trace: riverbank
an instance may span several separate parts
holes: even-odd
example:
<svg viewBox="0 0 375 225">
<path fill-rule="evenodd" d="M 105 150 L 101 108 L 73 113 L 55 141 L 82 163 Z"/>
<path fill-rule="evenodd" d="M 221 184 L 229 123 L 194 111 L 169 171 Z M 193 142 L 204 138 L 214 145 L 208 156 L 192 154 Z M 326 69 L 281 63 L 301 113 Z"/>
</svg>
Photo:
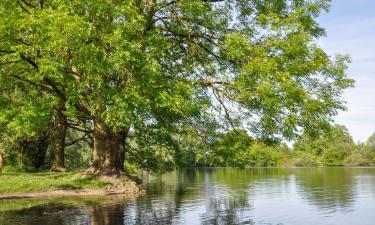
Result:
<svg viewBox="0 0 375 225">
<path fill-rule="evenodd" d="M 78 172 L 62 173 L 43 172 L 41 173 L 6 173 L 0 174 L 0 200 L 5 199 L 37 198 L 72 196 L 96 196 L 121 194 L 133 196 L 143 195 L 143 190 L 133 181 L 126 177 L 104 176 L 90 176 L 84 175 Z"/>
</svg>

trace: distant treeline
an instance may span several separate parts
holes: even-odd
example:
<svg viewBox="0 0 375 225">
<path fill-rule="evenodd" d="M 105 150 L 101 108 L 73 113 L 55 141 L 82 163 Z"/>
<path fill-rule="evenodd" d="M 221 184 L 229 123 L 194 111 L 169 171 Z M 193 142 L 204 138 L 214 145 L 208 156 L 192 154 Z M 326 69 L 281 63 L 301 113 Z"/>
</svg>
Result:
<svg viewBox="0 0 375 225">
<path fill-rule="evenodd" d="M 291 147 L 284 143 L 280 142 L 265 143 L 253 138 L 244 130 L 238 129 L 225 132 L 216 132 L 201 134 L 192 129 L 177 133 L 169 137 L 169 145 L 164 145 L 149 143 L 148 147 L 140 146 L 130 140 L 127 144 L 128 152 L 125 156 L 126 160 L 126 169 L 131 172 L 135 172 L 139 168 L 155 172 L 161 172 L 192 167 L 238 167 L 242 168 L 253 167 L 291 167 L 295 166 L 304 167 L 327 166 L 375 166 L 375 133 L 364 143 L 355 143 L 346 128 L 340 125 L 336 125 L 319 135 L 311 136 L 305 133 L 300 135 Z M 34 139 L 14 142 L 13 144 L 7 143 L 7 150 L 4 155 L 8 170 L 27 171 L 33 171 L 49 169 L 53 163 L 53 156 L 54 152 L 51 146 L 43 145 L 38 137 Z M 83 140 L 66 147 L 65 156 L 65 163 L 68 170 L 74 170 L 88 167 L 92 162 L 92 148 L 89 142 Z M 82 136 L 78 131 L 69 130 L 67 137 L 67 143 L 74 141 L 77 136 Z M 169 146 L 174 146 L 172 150 Z"/>
<path fill-rule="evenodd" d="M 285 144 L 280 144 L 266 145 L 253 140 L 243 131 L 233 131 L 223 134 L 212 146 L 203 159 L 204 165 L 215 166 L 257 167 L 294 166 L 306 167 L 323 166 L 375 166 L 375 133 L 364 143 L 355 143 L 345 126 L 335 125 L 326 132 L 316 136 L 310 136 L 306 134 L 302 134 L 294 143 L 291 149 Z"/>
</svg>

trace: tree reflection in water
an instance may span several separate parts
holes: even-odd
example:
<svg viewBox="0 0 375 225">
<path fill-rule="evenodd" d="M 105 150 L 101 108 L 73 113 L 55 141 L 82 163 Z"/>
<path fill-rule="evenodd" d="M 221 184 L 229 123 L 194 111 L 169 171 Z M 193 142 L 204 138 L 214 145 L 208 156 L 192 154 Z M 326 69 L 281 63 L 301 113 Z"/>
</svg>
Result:
<svg viewBox="0 0 375 225">
<path fill-rule="evenodd" d="M 250 219 L 249 213 L 250 207 L 248 203 L 247 198 L 241 198 L 236 200 L 232 199 L 224 198 L 218 199 L 211 199 L 207 208 L 206 207 L 206 212 L 201 215 L 201 224 L 207 225 L 212 224 L 226 224 L 230 225 L 235 224 L 256 224 Z"/>
<path fill-rule="evenodd" d="M 37 225 L 41 225 L 45 224 L 52 225 L 90 224 L 90 220 L 86 210 L 75 207 L 70 205 L 60 204 L 45 204 L 41 205 L 35 206 L 28 208 L 17 210 L 9 211 L 0 213 L 0 225 L 13 225 L 18 224 Z"/>
<path fill-rule="evenodd" d="M 318 206 L 318 209 L 324 211 L 346 211 L 350 210 L 355 200 L 356 192 L 356 173 L 357 171 L 350 168 L 306 168 L 304 169 L 296 170 L 296 178 L 299 188 L 303 193 L 302 198 L 306 199 L 311 204 Z"/>
</svg>

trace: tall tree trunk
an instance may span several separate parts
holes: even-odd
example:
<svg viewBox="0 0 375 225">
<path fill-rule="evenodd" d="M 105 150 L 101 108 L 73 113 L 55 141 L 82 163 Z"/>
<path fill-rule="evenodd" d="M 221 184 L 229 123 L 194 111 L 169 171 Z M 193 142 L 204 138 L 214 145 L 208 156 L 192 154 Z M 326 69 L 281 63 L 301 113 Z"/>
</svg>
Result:
<svg viewBox="0 0 375 225">
<path fill-rule="evenodd" d="M 0 175 L 2 173 L 2 169 L 4 165 L 4 158 L 2 154 L 0 152 Z"/>
<path fill-rule="evenodd" d="M 96 173 L 108 175 L 120 174 L 124 173 L 125 146 L 125 140 L 128 133 L 128 129 L 124 129 L 120 131 L 115 131 L 99 120 L 94 120 L 94 140 L 93 157 L 94 161 L 92 167 L 87 171 L 91 173 Z"/>
<path fill-rule="evenodd" d="M 52 138 L 52 142 L 53 146 L 55 152 L 53 165 L 52 169 L 53 171 L 64 172 L 66 171 L 64 159 L 65 158 L 65 154 L 64 150 L 65 146 L 65 140 L 68 123 L 67 125 L 67 119 L 64 113 L 64 106 L 61 104 L 59 108 L 55 109 L 53 119 L 54 124 L 55 128 Z"/>
</svg>

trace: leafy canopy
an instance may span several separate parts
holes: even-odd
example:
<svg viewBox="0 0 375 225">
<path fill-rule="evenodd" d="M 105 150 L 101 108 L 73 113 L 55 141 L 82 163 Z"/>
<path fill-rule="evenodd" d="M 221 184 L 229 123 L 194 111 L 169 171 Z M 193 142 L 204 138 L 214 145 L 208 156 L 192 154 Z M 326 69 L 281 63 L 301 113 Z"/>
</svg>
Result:
<svg viewBox="0 0 375 225">
<path fill-rule="evenodd" d="M 224 1 L 210 0 L 203 1 L 179 0 L 136 0 L 122 1 L 76 0 L 72 1 L 52 0 L 1 0 L 0 5 L 0 14 L 4 15 L 0 21 L 0 68 L 1 112 L 0 123 L 9 129 L 20 131 L 26 126 L 32 128 L 32 124 L 38 124 L 42 115 L 48 115 L 49 110 L 60 100 L 65 101 L 66 113 L 70 118 L 99 119 L 114 129 L 130 127 L 141 135 L 144 131 L 151 134 L 158 130 L 165 130 L 172 133 L 179 127 L 196 123 L 204 116 L 210 115 L 225 126 L 243 127 L 252 133 L 255 137 L 270 140 L 282 137 L 293 138 L 302 130 L 316 131 L 327 126 L 331 117 L 344 107 L 340 98 L 342 91 L 354 84 L 345 73 L 348 56 L 329 57 L 316 43 L 316 39 L 324 35 L 324 31 L 315 20 L 322 10 L 328 10 L 328 0 L 228 0 Z M 18 121 L 18 116 L 27 121 Z M 25 89 L 19 94 L 19 88 Z M 151 139 L 161 135 L 152 135 Z"/>
</svg>

